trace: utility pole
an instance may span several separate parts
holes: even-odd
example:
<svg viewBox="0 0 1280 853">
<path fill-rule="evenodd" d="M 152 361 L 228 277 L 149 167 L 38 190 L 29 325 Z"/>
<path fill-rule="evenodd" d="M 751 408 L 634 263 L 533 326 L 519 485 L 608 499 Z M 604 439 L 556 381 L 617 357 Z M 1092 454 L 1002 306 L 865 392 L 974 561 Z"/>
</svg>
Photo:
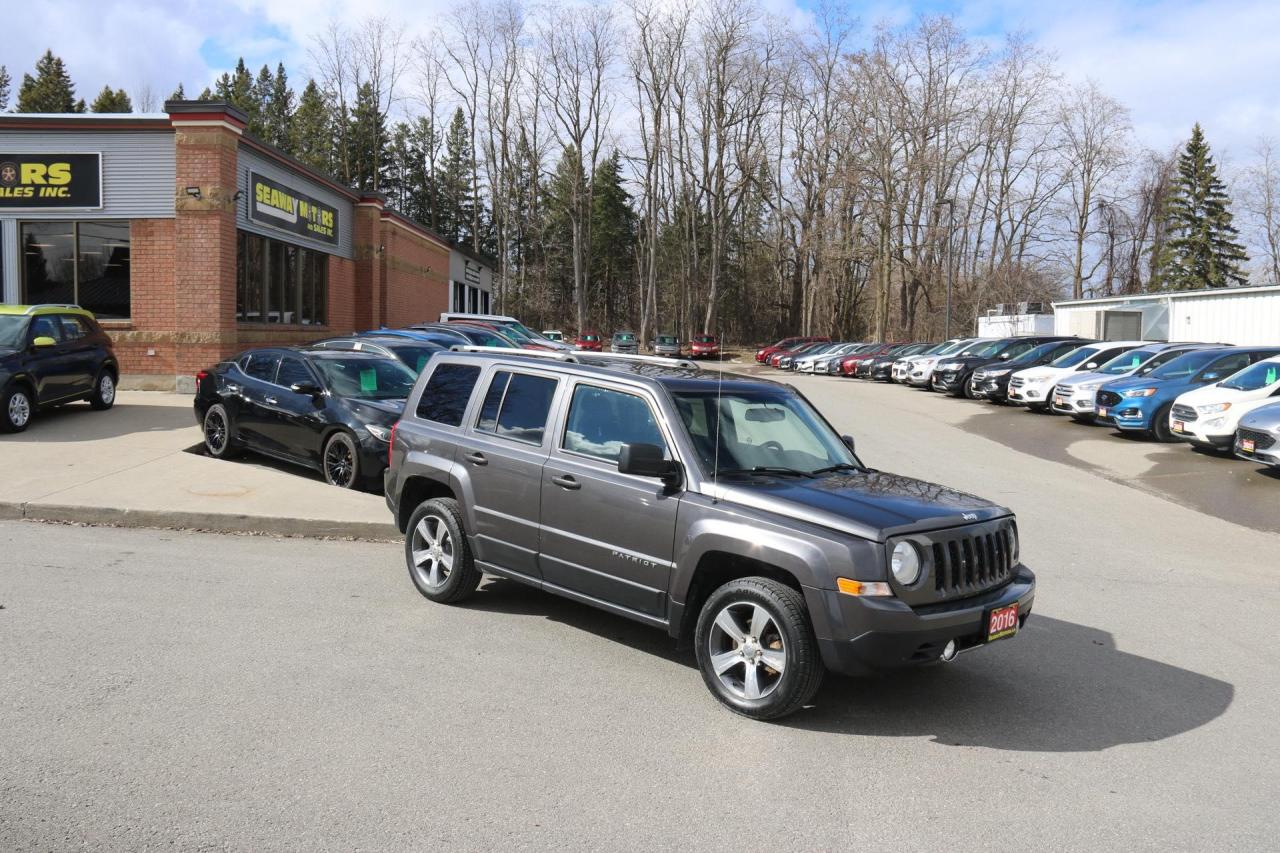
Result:
<svg viewBox="0 0 1280 853">
<path fill-rule="evenodd" d="M 950 198 L 942 198 L 935 203 L 935 207 L 947 206 L 948 212 L 948 222 L 946 262 L 947 266 L 946 275 L 946 311 L 944 329 L 944 340 L 951 339 L 950 328 L 952 316 L 953 261 L 954 206 L 954 201 Z"/>
</svg>

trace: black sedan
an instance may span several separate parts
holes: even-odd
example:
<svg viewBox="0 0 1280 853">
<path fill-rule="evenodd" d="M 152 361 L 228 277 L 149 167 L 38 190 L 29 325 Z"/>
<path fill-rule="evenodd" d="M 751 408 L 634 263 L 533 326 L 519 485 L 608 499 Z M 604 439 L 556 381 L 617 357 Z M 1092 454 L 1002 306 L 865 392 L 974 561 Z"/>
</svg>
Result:
<svg viewBox="0 0 1280 853">
<path fill-rule="evenodd" d="M 320 471 L 329 483 L 343 488 L 380 487 L 392 429 L 416 380 L 416 374 L 397 359 L 366 352 L 319 349 L 263 348 L 251 350 L 198 373 L 194 412 L 203 429 L 207 453 L 224 460 L 246 449 Z"/>
</svg>

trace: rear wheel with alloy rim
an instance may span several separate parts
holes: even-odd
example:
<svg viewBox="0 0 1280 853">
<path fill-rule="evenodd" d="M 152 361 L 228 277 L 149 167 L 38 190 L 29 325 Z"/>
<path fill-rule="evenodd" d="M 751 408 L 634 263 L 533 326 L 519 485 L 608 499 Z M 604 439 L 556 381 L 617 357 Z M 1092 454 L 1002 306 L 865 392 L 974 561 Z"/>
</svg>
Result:
<svg viewBox="0 0 1280 853">
<path fill-rule="evenodd" d="M 811 699 L 821 683 L 823 668 L 803 597 L 799 592 L 777 581 L 762 577 L 750 577 L 731 581 L 712 592 L 701 609 L 696 630 L 695 652 L 704 681 L 716 698 L 735 712 L 759 720 L 775 719 L 796 711 Z"/>
<path fill-rule="evenodd" d="M 89 398 L 89 402 L 94 410 L 107 410 L 113 406 L 116 396 L 116 387 L 114 378 L 109 371 L 103 370 L 99 375 L 94 385 L 94 389 Z"/>
<path fill-rule="evenodd" d="M 232 438 L 231 421 L 223 404 L 214 404 L 206 412 L 202 423 L 205 447 L 210 456 L 220 459 L 228 459 L 238 454 L 238 448 Z"/>
<path fill-rule="evenodd" d="M 339 488 L 352 489 L 359 485 L 359 460 L 355 441 L 348 433 L 339 432 L 331 436 L 324 446 L 322 458 L 322 469 L 326 482 Z"/>
<path fill-rule="evenodd" d="M 34 408 L 30 394 L 24 386 L 14 386 L 7 390 L 0 400 L 0 427 L 2 431 L 15 433 L 25 430 L 29 424 Z"/>
<path fill-rule="evenodd" d="M 412 582 L 423 596 L 437 603 L 459 603 L 474 593 L 483 575 L 475 565 L 462 525 L 462 521 L 456 500 L 439 498 L 422 503 L 413 514 L 406 529 L 405 552 L 407 566 Z"/>
</svg>

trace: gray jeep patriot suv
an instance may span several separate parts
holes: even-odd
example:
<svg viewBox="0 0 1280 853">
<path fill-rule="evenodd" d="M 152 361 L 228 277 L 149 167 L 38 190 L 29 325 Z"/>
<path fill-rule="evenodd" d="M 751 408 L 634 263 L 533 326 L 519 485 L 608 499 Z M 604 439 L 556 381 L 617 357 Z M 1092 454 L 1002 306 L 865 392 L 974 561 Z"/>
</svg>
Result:
<svg viewBox="0 0 1280 853">
<path fill-rule="evenodd" d="M 713 694 L 733 711 L 762 720 L 792 713 L 812 698 L 826 669 L 853 675 L 885 667 L 953 660 L 957 653 L 1011 636 L 1026 622 L 1034 599 L 1034 576 L 1019 562 L 1017 524 L 1010 510 L 946 487 L 869 469 L 808 401 L 791 386 L 737 375 L 703 372 L 637 356 L 528 356 L 452 351 L 438 354 L 420 378 L 392 437 L 385 496 L 403 533 L 409 577 L 422 595 L 435 602 L 457 603 L 474 593 L 483 573 L 499 575 L 667 630 L 674 638 L 692 642 L 703 678 Z"/>
</svg>

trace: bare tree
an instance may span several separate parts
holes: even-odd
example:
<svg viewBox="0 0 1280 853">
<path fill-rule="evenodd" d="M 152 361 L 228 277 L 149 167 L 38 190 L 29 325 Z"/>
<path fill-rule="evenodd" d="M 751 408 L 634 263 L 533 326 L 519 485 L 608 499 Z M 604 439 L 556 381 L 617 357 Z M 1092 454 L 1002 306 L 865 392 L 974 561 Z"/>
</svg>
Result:
<svg viewBox="0 0 1280 853">
<path fill-rule="evenodd" d="M 1255 162 L 1243 172 L 1243 207 L 1257 236 L 1259 245 L 1263 248 L 1263 270 L 1268 284 L 1280 284 L 1280 149 L 1274 139 L 1264 138 L 1259 140 L 1254 150 Z"/>
</svg>

